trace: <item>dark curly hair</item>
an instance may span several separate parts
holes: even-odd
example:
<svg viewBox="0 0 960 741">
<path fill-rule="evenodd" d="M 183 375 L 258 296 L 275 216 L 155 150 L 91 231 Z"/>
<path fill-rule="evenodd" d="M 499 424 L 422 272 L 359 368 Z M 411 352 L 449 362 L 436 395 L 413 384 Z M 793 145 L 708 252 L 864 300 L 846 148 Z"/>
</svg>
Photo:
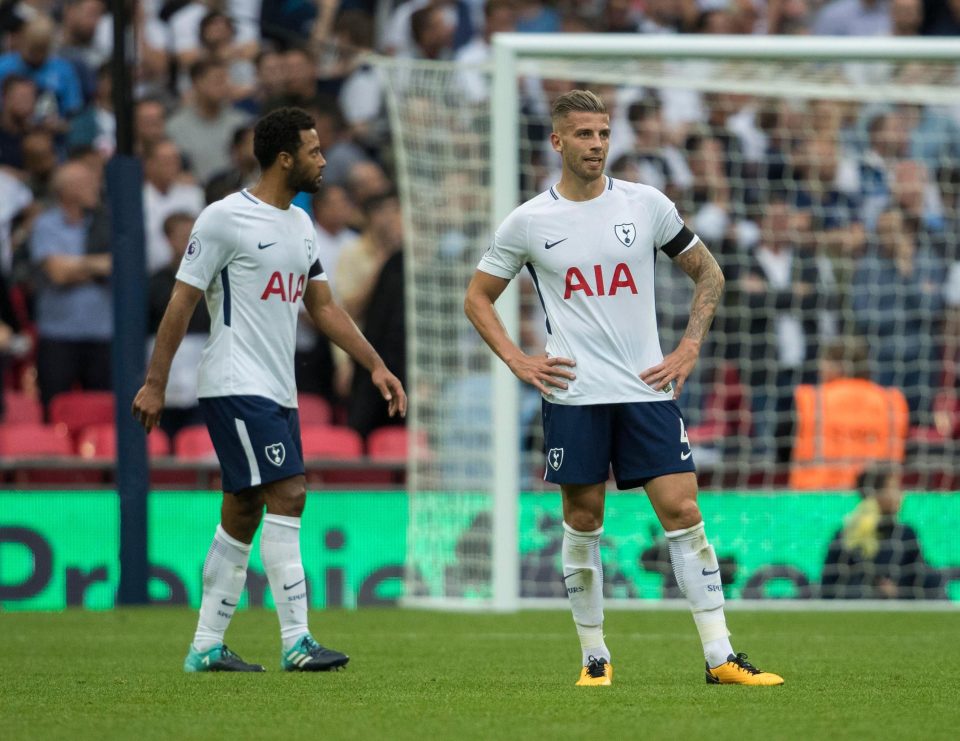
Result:
<svg viewBox="0 0 960 741">
<path fill-rule="evenodd" d="M 275 110 L 266 115 L 257 122 L 254 131 L 254 153 L 263 171 L 272 166 L 281 152 L 286 152 L 295 157 L 301 142 L 300 131 L 316 128 L 313 117 L 301 108 L 291 107 L 283 107 Z"/>
</svg>

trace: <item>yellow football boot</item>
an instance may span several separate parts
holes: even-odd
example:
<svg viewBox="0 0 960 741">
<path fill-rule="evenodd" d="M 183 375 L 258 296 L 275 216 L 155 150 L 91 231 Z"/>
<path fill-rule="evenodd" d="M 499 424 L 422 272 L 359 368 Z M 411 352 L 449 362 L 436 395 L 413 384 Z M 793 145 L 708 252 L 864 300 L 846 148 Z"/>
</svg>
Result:
<svg viewBox="0 0 960 741">
<path fill-rule="evenodd" d="M 576 682 L 576 686 L 612 686 L 613 666 L 603 658 L 597 659 L 591 655 L 588 659 L 588 664 L 582 668 L 579 680 Z"/>
<path fill-rule="evenodd" d="M 778 675 L 760 670 L 747 661 L 747 656 L 744 652 L 728 656 L 728 661 L 714 668 L 706 666 L 706 684 L 734 684 L 758 686 L 773 686 L 785 684 L 783 678 Z"/>
</svg>

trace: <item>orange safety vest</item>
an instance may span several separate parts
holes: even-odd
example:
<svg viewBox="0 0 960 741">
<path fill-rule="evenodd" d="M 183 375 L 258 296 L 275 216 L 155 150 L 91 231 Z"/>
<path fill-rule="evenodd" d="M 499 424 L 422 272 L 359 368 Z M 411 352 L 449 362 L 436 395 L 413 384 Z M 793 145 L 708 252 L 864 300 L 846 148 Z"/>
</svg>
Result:
<svg viewBox="0 0 960 741">
<path fill-rule="evenodd" d="M 802 490 L 854 489 L 857 478 L 869 462 L 879 460 L 903 462 L 909 419 L 908 407 L 903 392 L 896 388 L 884 388 L 868 380 L 843 378 L 819 386 L 801 385 L 795 389 L 795 404 L 797 420 L 790 477 L 790 488 Z"/>
</svg>

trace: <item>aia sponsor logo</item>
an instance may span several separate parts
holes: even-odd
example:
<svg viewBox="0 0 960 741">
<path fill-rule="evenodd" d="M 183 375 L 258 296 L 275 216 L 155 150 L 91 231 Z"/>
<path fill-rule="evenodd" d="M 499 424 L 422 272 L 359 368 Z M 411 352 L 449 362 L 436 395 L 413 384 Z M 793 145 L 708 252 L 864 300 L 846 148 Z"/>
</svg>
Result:
<svg viewBox="0 0 960 741">
<path fill-rule="evenodd" d="M 586 275 L 577 267 L 569 267 L 566 273 L 564 299 L 568 301 L 575 292 L 579 292 L 588 297 L 614 296 L 620 291 L 628 291 L 633 294 L 638 294 L 635 282 L 629 267 L 626 263 L 618 263 L 614 268 L 608 283 L 601 264 L 592 266 L 592 270 L 586 268 Z"/>
<path fill-rule="evenodd" d="M 281 301 L 286 302 L 295 303 L 303 295 L 306 277 L 301 274 L 296 276 L 296 281 L 294 281 L 294 273 L 289 273 L 286 277 L 286 283 L 284 280 L 284 276 L 276 270 L 271 276 L 266 287 L 261 296 L 261 300 L 268 300 L 272 296 L 277 296 Z"/>
</svg>

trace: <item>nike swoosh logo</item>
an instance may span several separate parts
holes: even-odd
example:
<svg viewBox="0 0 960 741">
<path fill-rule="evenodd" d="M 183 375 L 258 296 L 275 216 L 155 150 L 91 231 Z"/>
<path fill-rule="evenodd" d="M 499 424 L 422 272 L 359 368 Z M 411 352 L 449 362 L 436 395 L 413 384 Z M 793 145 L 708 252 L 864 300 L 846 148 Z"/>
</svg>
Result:
<svg viewBox="0 0 960 741">
<path fill-rule="evenodd" d="M 567 579 L 577 575 L 586 570 L 584 569 L 580 569 L 580 570 L 573 572 L 570 574 L 563 576 L 564 583 Z"/>
<path fill-rule="evenodd" d="M 238 602 L 231 603 L 226 600 L 227 599 L 221 599 L 221 604 L 226 606 L 231 607 L 237 606 Z"/>
<path fill-rule="evenodd" d="M 289 585 L 284 584 L 283 587 L 284 590 L 288 590 L 304 582 L 305 578 Z"/>
<path fill-rule="evenodd" d="M 681 453 L 680 456 L 681 460 L 685 461 L 686 460 L 692 455 L 692 451 L 689 451 L 685 453 Z"/>
<path fill-rule="evenodd" d="M 548 250 L 557 245 L 567 240 L 569 238 L 565 238 L 551 243 L 545 241 L 544 248 Z"/>
<path fill-rule="evenodd" d="M 259 243 L 258 241 L 258 248 L 262 250 L 267 248 L 277 243 L 278 242 L 273 242 L 265 244 Z"/>
<path fill-rule="evenodd" d="M 707 571 L 706 569 L 702 569 L 702 574 L 703 576 L 707 576 L 712 575 L 718 573 L 720 569 L 718 568 L 712 571 Z"/>
</svg>

